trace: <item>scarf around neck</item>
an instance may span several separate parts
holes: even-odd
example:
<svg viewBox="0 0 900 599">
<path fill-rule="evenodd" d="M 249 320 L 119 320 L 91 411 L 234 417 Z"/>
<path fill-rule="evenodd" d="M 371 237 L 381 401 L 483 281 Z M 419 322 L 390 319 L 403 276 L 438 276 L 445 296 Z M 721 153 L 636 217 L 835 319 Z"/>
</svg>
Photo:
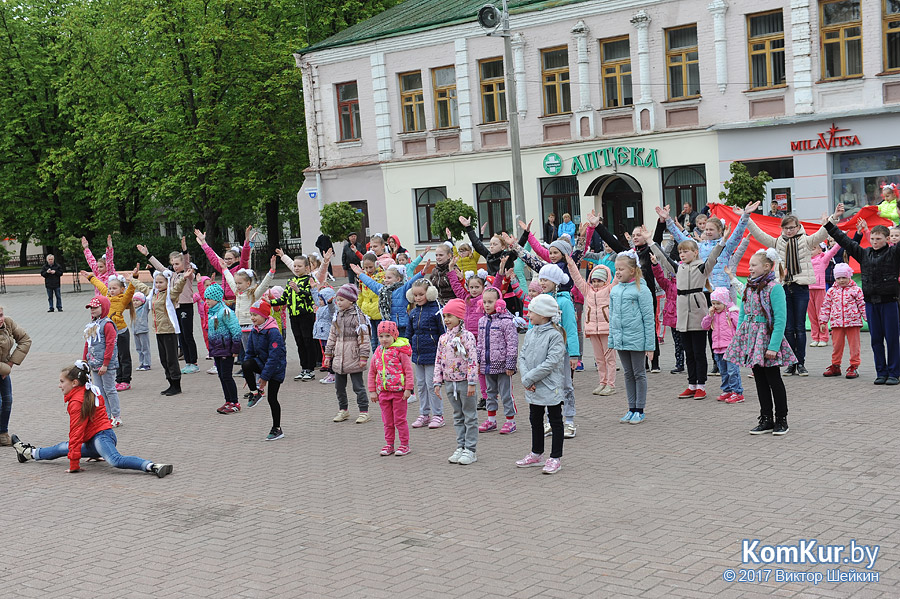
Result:
<svg viewBox="0 0 900 599">
<path fill-rule="evenodd" d="M 391 320 L 392 298 L 392 293 L 403 286 L 403 282 L 396 282 L 389 285 L 383 285 L 379 294 L 378 305 L 379 311 L 383 320 Z"/>
<path fill-rule="evenodd" d="M 764 294 L 763 290 L 774 285 L 775 277 L 775 272 L 770 272 L 766 275 L 748 279 L 744 297 L 745 302 L 748 294 L 752 291 L 758 295 L 760 305 L 767 319 L 767 329 L 770 335 L 774 327 L 774 321 L 772 313 L 771 301 L 771 297 L 769 293 Z"/>
<path fill-rule="evenodd" d="M 799 252 L 798 243 L 800 235 L 796 235 L 793 237 L 785 238 L 786 244 L 785 265 L 786 271 L 785 282 L 788 283 L 792 282 L 795 276 L 801 272 L 799 257 Z"/>
</svg>

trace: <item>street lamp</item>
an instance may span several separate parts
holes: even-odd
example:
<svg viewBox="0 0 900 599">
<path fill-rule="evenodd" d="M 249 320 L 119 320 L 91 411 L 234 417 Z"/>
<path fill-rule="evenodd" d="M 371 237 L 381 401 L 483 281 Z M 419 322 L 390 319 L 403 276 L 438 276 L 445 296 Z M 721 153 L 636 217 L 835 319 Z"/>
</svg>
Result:
<svg viewBox="0 0 900 599">
<path fill-rule="evenodd" d="M 499 35 L 504 39 L 504 69 L 506 84 L 506 94 L 508 105 L 508 112 L 510 143 L 512 158 L 514 207 L 517 219 L 525 220 L 525 211 L 523 181 L 519 132 L 517 97 L 517 91 L 514 73 L 507 0 L 502 0 L 502 11 L 492 4 L 486 4 L 478 11 L 478 22 L 484 29 L 488 30 L 487 36 Z"/>
</svg>

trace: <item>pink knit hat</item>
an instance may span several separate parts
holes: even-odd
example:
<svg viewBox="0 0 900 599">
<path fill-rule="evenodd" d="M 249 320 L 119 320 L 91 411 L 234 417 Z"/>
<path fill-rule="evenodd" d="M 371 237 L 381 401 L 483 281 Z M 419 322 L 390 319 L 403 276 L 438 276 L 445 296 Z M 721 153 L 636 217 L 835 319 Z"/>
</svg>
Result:
<svg viewBox="0 0 900 599">
<path fill-rule="evenodd" d="M 396 323 L 392 321 L 386 320 L 382 320 L 379 324 L 377 329 L 378 335 L 385 334 L 385 333 L 389 334 L 396 339 L 399 337 L 399 331 Z"/>
<path fill-rule="evenodd" d="M 728 306 L 732 303 L 729 290 L 725 287 L 718 287 L 710 294 L 710 299 L 724 304 Z"/>
<path fill-rule="evenodd" d="M 849 264 L 844 263 L 840 263 L 835 265 L 833 272 L 835 278 L 843 277 L 852 278 L 853 273 L 852 269 Z"/>
<path fill-rule="evenodd" d="M 465 318 L 466 308 L 465 302 L 462 300 L 457 298 L 451 300 L 444 306 L 443 311 L 444 314 L 450 314 L 455 316 L 462 320 Z"/>
</svg>

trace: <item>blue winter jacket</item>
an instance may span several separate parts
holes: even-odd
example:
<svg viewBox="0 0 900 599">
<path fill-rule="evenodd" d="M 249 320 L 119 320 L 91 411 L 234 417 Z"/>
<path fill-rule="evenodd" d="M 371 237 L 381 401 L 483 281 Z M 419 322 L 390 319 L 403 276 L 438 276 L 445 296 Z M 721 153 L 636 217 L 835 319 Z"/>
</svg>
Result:
<svg viewBox="0 0 900 599">
<path fill-rule="evenodd" d="M 274 319 L 270 317 L 261 327 L 253 326 L 245 355 L 245 360 L 253 360 L 261 367 L 260 379 L 267 381 L 284 382 L 286 367 L 286 350 L 284 340 Z"/>
<path fill-rule="evenodd" d="M 437 301 L 431 301 L 421 306 L 415 306 L 410 313 L 406 330 L 406 336 L 412 349 L 412 361 L 418 365 L 431 365 L 435 363 L 438 343 L 440 336 L 446 331 Z"/>
<path fill-rule="evenodd" d="M 409 304 L 405 293 L 411 288 L 412 284 L 423 276 L 421 273 L 417 273 L 408 279 L 406 283 L 392 292 L 391 311 L 390 320 L 396 323 L 399 331 L 403 331 L 407 325 L 408 319 L 407 309 Z M 364 273 L 357 276 L 361 282 L 378 296 L 385 285 L 373 279 Z"/>
<path fill-rule="evenodd" d="M 576 224 L 571 220 L 568 222 L 561 222 L 558 227 L 557 232 L 557 237 L 560 237 L 564 234 L 568 234 L 572 243 L 574 243 L 576 236 L 575 234 L 576 230 Z"/>
<path fill-rule="evenodd" d="M 647 285 L 642 281 L 639 288 L 633 280 L 632 282 L 622 283 L 613 286 L 610 292 L 610 328 L 608 342 L 610 349 L 626 351 L 653 351 L 655 347 L 655 323 L 653 309 L 653 296 Z"/>
<path fill-rule="evenodd" d="M 236 314 L 227 306 L 222 301 L 210 309 L 207 324 L 209 347 L 209 354 L 213 357 L 226 357 L 239 354 L 242 348 L 242 332 Z"/>
</svg>

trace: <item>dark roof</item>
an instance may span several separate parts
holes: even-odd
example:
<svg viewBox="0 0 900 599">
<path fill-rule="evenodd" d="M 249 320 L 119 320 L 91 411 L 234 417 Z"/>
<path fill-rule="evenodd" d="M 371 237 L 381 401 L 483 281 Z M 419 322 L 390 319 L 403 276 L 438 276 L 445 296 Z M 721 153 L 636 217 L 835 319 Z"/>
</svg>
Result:
<svg viewBox="0 0 900 599">
<path fill-rule="evenodd" d="M 500 9 L 501 1 L 479 0 L 407 0 L 365 21 L 360 22 L 322 41 L 297 51 L 304 54 L 329 48 L 353 45 L 360 43 L 469 22 L 475 27 L 478 10 L 487 3 L 493 3 Z M 586 0 L 509 0 L 508 5 L 511 14 L 530 12 L 588 1 Z"/>
</svg>

